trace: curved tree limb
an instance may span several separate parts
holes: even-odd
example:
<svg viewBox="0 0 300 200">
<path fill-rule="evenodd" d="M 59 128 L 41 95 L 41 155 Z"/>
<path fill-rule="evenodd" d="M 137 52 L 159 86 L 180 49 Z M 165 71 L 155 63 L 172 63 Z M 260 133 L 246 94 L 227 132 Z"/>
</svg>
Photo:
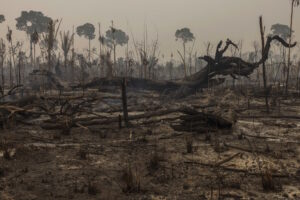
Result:
<svg viewBox="0 0 300 200">
<path fill-rule="evenodd" d="M 234 46 L 237 50 L 238 48 L 238 46 L 229 39 L 227 39 L 225 47 L 221 50 L 218 50 L 221 48 L 223 41 L 221 40 L 218 45 L 216 50 L 215 59 L 217 63 L 221 58 L 222 58 L 224 53 L 226 52 L 230 45 Z"/>
<path fill-rule="evenodd" d="M 271 45 L 272 41 L 276 40 L 277 41 L 281 43 L 284 47 L 288 48 L 292 48 L 296 46 L 297 44 L 296 42 L 290 45 L 283 39 L 280 36 L 276 35 L 274 36 L 269 36 L 267 39 L 267 40 L 264 50 L 261 60 L 257 63 L 259 65 L 266 61 L 268 58 Z"/>
<path fill-rule="evenodd" d="M 136 88 L 136 89 L 140 88 L 159 91 L 163 91 L 167 90 L 170 91 L 177 92 L 183 88 L 189 95 L 200 88 L 206 88 L 209 84 L 213 83 L 215 85 L 222 84 L 225 80 L 225 78 L 216 78 L 217 75 L 230 76 L 236 79 L 237 77 L 242 76 L 249 78 L 249 75 L 264 62 L 268 59 L 270 49 L 272 41 L 277 41 L 287 48 L 292 48 L 296 46 L 296 43 L 290 45 L 286 42 L 280 37 L 276 35 L 277 36 L 268 37 L 264 50 L 262 54 L 262 58 L 258 62 L 252 63 L 244 61 L 241 57 L 235 57 L 223 56 L 228 49 L 230 45 L 234 46 L 235 48 L 239 47 L 234 43 L 231 40 L 227 39 L 225 47 L 221 50 L 223 42 L 221 40 L 217 46 L 215 58 L 207 55 L 199 58 L 207 62 L 207 65 L 203 69 L 196 73 L 181 80 L 175 82 L 171 81 L 155 81 L 142 79 L 138 79 L 134 78 L 128 79 L 128 87 Z M 95 85 L 120 85 L 118 79 L 112 80 L 102 79 L 98 79 L 86 85 L 88 87 Z"/>
</svg>

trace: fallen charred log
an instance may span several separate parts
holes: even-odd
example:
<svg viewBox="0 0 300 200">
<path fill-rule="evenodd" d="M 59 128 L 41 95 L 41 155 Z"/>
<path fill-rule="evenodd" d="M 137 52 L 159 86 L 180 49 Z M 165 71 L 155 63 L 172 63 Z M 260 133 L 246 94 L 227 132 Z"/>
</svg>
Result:
<svg viewBox="0 0 300 200">
<path fill-rule="evenodd" d="M 148 119 L 155 117 L 163 116 L 168 115 L 174 113 L 180 113 L 178 114 L 183 115 L 178 118 L 182 121 L 180 125 L 172 125 L 173 128 L 178 131 L 206 132 L 209 131 L 216 131 L 220 129 L 225 129 L 230 130 L 234 122 L 232 122 L 220 116 L 213 114 L 200 112 L 196 110 L 189 108 L 182 108 L 167 109 L 136 115 L 132 115 L 128 116 L 128 120 L 132 121 L 136 120 L 136 121 Z M 60 130 L 70 129 L 74 127 L 79 127 L 87 129 L 92 126 L 101 126 L 108 125 L 114 123 L 119 123 L 119 116 L 109 118 L 90 117 L 82 118 L 62 118 L 54 120 L 48 120 L 40 125 L 43 129 L 53 130 L 62 129 Z"/>
<path fill-rule="evenodd" d="M 225 129 L 229 130 L 231 129 L 234 122 L 232 122 L 220 116 L 213 114 L 195 111 L 196 110 L 189 110 L 189 112 L 185 112 L 186 115 L 184 115 L 180 117 L 181 121 L 179 125 L 174 125 L 172 126 L 175 130 L 180 131 L 194 132 L 201 133 L 213 132 L 218 130 L 221 129 Z"/>
<path fill-rule="evenodd" d="M 269 36 L 266 43 L 263 53 L 262 58 L 258 62 L 252 63 L 247 62 L 238 57 L 233 57 L 223 56 L 228 49 L 230 45 L 234 46 L 235 48 L 239 48 L 231 40 L 227 39 L 225 47 L 221 49 L 223 41 L 220 41 L 216 50 L 215 57 L 205 56 L 198 58 L 207 62 L 207 65 L 203 69 L 196 73 L 190 76 L 178 81 L 159 81 L 144 79 L 129 77 L 131 78 L 127 78 L 128 86 L 129 88 L 150 90 L 154 90 L 160 92 L 169 94 L 171 93 L 178 97 L 182 97 L 193 94 L 198 90 L 202 88 L 206 88 L 212 85 L 217 85 L 222 84 L 225 80 L 225 76 L 230 76 L 235 79 L 239 76 L 249 77 L 253 72 L 256 69 L 264 62 L 268 59 L 270 49 L 272 41 L 277 41 L 287 48 L 292 48 L 296 46 L 296 43 L 290 45 L 286 42 L 279 36 L 275 35 L 276 36 Z M 122 78 L 120 77 L 113 78 L 97 78 L 90 82 L 84 85 L 78 85 L 73 88 L 78 88 L 82 87 L 87 88 L 93 88 L 104 89 L 108 87 L 117 87 L 121 84 Z M 216 78 L 217 75 L 224 76 L 221 78 Z"/>
</svg>

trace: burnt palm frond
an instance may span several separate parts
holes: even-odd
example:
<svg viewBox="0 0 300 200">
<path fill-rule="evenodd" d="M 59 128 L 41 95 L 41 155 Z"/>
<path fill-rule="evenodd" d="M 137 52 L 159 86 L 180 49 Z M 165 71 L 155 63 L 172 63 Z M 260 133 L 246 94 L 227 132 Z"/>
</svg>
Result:
<svg viewBox="0 0 300 200">
<path fill-rule="evenodd" d="M 70 34 L 68 30 L 67 32 L 60 32 L 61 42 L 61 49 L 63 50 L 64 54 L 64 55 L 68 55 L 69 52 L 71 48 L 73 41 L 73 34 Z"/>
<path fill-rule="evenodd" d="M 292 0 L 292 3 L 295 7 L 300 5 L 300 0 Z"/>
</svg>

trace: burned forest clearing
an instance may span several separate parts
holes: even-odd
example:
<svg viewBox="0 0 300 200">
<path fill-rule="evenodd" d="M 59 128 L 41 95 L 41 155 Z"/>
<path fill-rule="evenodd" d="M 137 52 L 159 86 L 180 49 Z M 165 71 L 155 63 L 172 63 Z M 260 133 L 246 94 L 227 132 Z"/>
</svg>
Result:
<svg viewBox="0 0 300 200">
<path fill-rule="evenodd" d="M 1 107 L 12 115 L 5 123 L 6 128 L 1 134 L 1 194 L 3 199 L 37 199 L 41 195 L 46 199 L 91 199 L 95 198 L 106 199 L 172 199 L 178 197 L 189 199 L 203 199 L 216 198 L 241 199 L 247 197 L 267 199 L 274 198 L 299 198 L 300 159 L 299 154 L 299 98 L 292 97 L 287 100 L 280 100 L 280 106 L 271 106 L 272 114 L 266 114 L 263 97 L 254 97 L 250 100 L 235 90 L 223 89 L 216 89 L 178 100 L 172 100 L 150 91 L 127 91 L 129 124 L 126 128 L 124 121 L 119 122 L 119 116 L 123 116 L 122 112 L 121 87 L 112 93 L 87 90 L 84 97 L 74 92 L 48 95 L 42 98 L 31 99 L 32 103 L 19 107 L 23 102 Z M 39 111 L 38 106 L 48 110 L 44 112 Z"/>
<path fill-rule="evenodd" d="M 137 39 L 131 29 L 123 31 L 120 24 L 112 20 L 105 33 L 102 24 L 98 23 L 98 34 L 92 22 L 74 27 L 72 31 L 66 31 L 63 18 L 53 19 L 38 11 L 22 11 L 15 24 L 8 19 L 6 33 L 2 40 L 1 26 L 6 22 L 5 15 L 0 15 L 0 200 L 79 199 L 77 200 L 96 199 L 110 200 L 121 199 L 159 200 L 188 199 L 230 200 L 245 199 L 300 199 L 300 50 L 298 42 L 294 14 L 299 6 L 300 0 L 291 0 L 289 25 L 277 23 L 265 25 L 263 16 L 258 17 L 256 24 L 258 40 L 251 43 L 251 47 L 241 40 L 227 39 L 223 42 L 218 34 L 218 42 L 204 42 L 202 48 L 196 41 L 197 35 L 186 27 L 174 31 L 173 38 L 181 48 L 167 47 L 176 53 L 167 58 L 159 46 L 166 41 L 159 39 L 158 30 L 155 38 L 148 33 L 148 25 L 144 26 L 143 40 Z M 85 49 L 78 50 L 82 44 L 76 41 L 84 41 Z M 23 40 L 15 36 L 19 33 L 25 34 Z"/>
</svg>

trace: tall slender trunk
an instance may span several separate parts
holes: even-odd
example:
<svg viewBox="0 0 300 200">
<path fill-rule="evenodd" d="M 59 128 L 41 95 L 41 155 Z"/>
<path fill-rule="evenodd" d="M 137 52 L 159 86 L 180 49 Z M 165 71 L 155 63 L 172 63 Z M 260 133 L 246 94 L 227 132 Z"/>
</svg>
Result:
<svg viewBox="0 0 300 200">
<path fill-rule="evenodd" d="M 1 64 L 0 62 L 1 66 L 1 72 L 2 86 L 3 91 L 5 87 L 5 82 L 4 69 L 4 65 L 3 67 L 4 63 L 4 57 L 5 56 L 1 55 Z"/>
<path fill-rule="evenodd" d="M 64 65 L 66 71 L 67 68 L 67 53 L 64 53 Z"/>
<path fill-rule="evenodd" d="M 144 63 L 144 78 L 147 79 L 147 64 Z"/>
<path fill-rule="evenodd" d="M 13 71 L 12 73 L 13 68 L 15 69 L 16 81 L 18 81 L 17 76 L 15 64 L 14 54 L 15 54 L 13 46 L 13 44 L 12 40 L 10 40 L 11 52 L 10 51 L 11 56 L 10 61 L 10 71 L 11 77 L 12 75 Z M 13 85 L 13 79 L 12 77 L 12 82 L 11 84 Z"/>
<path fill-rule="evenodd" d="M 22 84 L 21 83 L 21 69 L 22 59 L 21 52 L 19 52 L 19 56 L 18 71 L 18 85 Z"/>
<path fill-rule="evenodd" d="M 48 69 L 50 72 L 52 67 L 51 66 L 51 49 L 52 48 L 48 47 Z"/>
<path fill-rule="evenodd" d="M 287 71 L 286 84 L 285 93 L 286 95 L 288 94 L 288 90 L 289 74 L 291 62 L 291 49 L 290 47 L 288 48 L 288 62 Z M 294 4 L 295 0 L 292 0 L 291 9 L 290 24 L 290 31 L 289 42 L 289 46 L 292 45 L 291 44 L 292 36 L 292 32 L 293 20 Z"/>
<path fill-rule="evenodd" d="M 71 65 L 71 76 L 72 74 L 71 80 L 73 84 L 74 81 L 74 72 L 75 58 L 75 45 L 74 30 L 74 25 L 73 27 L 72 42 L 72 56 L 71 60 L 72 58 Z"/>
<path fill-rule="evenodd" d="M 10 65 L 9 63 L 9 69 L 10 83 L 10 88 L 14 87 L 13 86 L 13 82 L 12 71 L 12 59 L 10 54 L 10 63 L 9 61 Z"/>
<path fill-rule="evenodd" d="M 91 53 L 90 48 L 91 44 L 90 46 L 91 42 L 91 39 L 89 39 L 89 49 L 88 53 L 89 51 L 88 56 L 89 60 L 89 64 L 91 64 Z"/>
<path fill-rule="evenodd" d="M 33 47 L 33 65 L 35 69 L 36 67 L 36 45 L 34 42 Z"/>
<path fill-rule="evenodd" d="M 33 66 L 33 52 L 32 54 L 33 48 L 33 43 L 31 39 L 30 40 L 30 56 L 31 66 Z"/>
<path fill-rule="evenodd" d="M 183 43 L 183 51 L 184 49 L 183 61 L 184 69 L 185 77 L 187 77 L 186 63 L 186 46 L 184 41 Z"/>
<path fill-rule="evenodd" d="M 101 36 L 101 24 L 100 23 L 98 24 L 99 28 L 99 77 L 101 77 L 101 59 L 102 51 Z"/>
<path fill-rule="evenodd" d="M 126 128 L 127 127 L 129 126 L 128 114 L 127 103 L 127 97 L 126 84 L 126 80 L 127 79 L 123 78 L 121 87 L 122 91 L 122 98 L 123 112 L 123 116 Z"/>
<path fill-rule="evenodd" d="M 265 62 L 262 63 L 263 67 L 263 78 L 265 94 L 265 99 L 266 109 L 268 113 L 269 111 L 268 99 L 267 86 L 267 82 L 266 71 Z M 261 38 L 262 48 L 262 55 L 264 54 L 265 48 L 265 35 L 263 23 L 262 18 L 262 17 L 261 15 L 259 19 L 260 27 Z"/>
<path fill-rule="evenodd" d="M 71 80 L 72 84 L 74 81 L 74 66 L 75 60 L 74 62 L 75 57 L 74 46 L 72 49 L 72 54 L 71 69 L 71 75 L 72 75 Z"/>
<path fill-rule="evenodd" d="M 113 65 L 114 67 L 113 67 L 113 72 L 116 71 L 116 65 L 118 64 L 116 63 L 116 45 L 114 41 L 113 51 L 114 51 L 114 65 Z M 114 73 L 113 74 L 114 74 Z"/>
<path fill-rule="evenodd" d="M 128 51 L 128 43 L 127 41 L 126 50 L 126 64 L 125 73 L 125 77 L 129 76 L 128 75 L 129 60 Z"/>
</svg>

